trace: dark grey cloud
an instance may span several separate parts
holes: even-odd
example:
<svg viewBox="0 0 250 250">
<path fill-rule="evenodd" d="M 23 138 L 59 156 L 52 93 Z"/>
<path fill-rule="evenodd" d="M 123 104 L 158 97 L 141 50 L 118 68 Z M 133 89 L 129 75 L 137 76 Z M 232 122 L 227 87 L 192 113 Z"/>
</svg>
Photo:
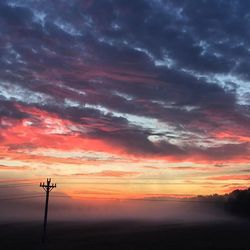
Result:
<svg viewBox="0 0 250 250">
<path fill-rule="evenodd" d="M 4 100 L 0 100 L 0 117 L 3 118 L 9 118 L 17 120 L 30 117 L 29 116 L 29 115 L 24 112 L 21 111 L 16 107 L 15 102 L 8 101 Z"/>
<path fill-rule="evenodd" d="M 226 146 L 223 140 L 218 147 L 215 135 L 221 131 L 228 131 L 236 136 L 246 136 L 249 132 L 250 118 L 248 81 L 249 77 L 249 13 L 250 7 L 248 1 L 190 1 L 150 0 L 126 1 L 122 0 L 48 1 L 7 0 L 0 3 L 0 82 L 1 116 L 20 120 L 32 116 L 27 112 L 19 110 L 17 103 L 24 107 L 34 107 L 71 121 L 81 126 L 89 128 L 88 135 L 109 141 L 134 152 L 152 154 L 187 155 L 194 149 L 187 149 L 187 141 L 195 143 L 195 149 L 202 143 L 206 143 L 207 152 L 217 158 L 217 152 L 223 153 L 225 149 L 238 148 L 248 148 L 248 145 L 234 144 L 230 140 Z M 139 121 L 145 118 L 154 120 L 154 124 L 149 125 Z M 148 138 L 159 132 L 163 133 L 155 141 Z M 165 124 L 161 129 L 156 128 L 156 121 Z M 38 120 L 35 126 L 41 126 Z"/>
</svg>

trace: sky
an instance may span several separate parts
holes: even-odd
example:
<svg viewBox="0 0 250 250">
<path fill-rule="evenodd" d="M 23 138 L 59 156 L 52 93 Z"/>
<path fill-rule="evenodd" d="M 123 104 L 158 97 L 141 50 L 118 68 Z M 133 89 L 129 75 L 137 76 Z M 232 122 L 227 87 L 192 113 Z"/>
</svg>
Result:
<svg viewBox="0 0 250 250">
<path fill-rule="evenodd" d="M 41 0 L 1 0 L 0 5 L 0 178 L 2 185 L 16 185 L 26 193 L 30 183 L 37 185 L 48 177 L 57 183 L 57 192 L 75 198 L 83 196 L 90 198 L 125 198 L 188 197 L 200 194 L 227 193 L 235 189 L 250 186 L 250 70 L 250 2 L 246 0 L 189 0 L 138 0 L 134 1 L 118 0 Z M 11 192 L 3 188 L 5 196 Z M 43 192 L 37 186 L 37 192 Z"/>
</svg>

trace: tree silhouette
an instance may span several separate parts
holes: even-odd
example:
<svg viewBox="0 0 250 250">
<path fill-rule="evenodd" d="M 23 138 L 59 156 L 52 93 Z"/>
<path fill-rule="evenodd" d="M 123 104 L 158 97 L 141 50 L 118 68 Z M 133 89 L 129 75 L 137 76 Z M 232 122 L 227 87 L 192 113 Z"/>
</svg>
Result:
<svg viewBox="0 0 250 250">
<path fill-rule="evenodd" d="M 250 217 L 250 188 L 249 188 L 245 190 L 235 190 L 229 194 L 225 202 L 225 210 L 237 215 L 247 216 Z"/>
</svg>

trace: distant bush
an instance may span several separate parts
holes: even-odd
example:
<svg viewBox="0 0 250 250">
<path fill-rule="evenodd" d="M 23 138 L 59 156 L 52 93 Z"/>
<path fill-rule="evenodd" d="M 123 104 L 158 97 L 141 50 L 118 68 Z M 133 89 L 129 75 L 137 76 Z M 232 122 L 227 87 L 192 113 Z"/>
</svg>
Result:
<svg viewBox="0 0 250 250">
<path fill-rule="evenodd" d="M 225 200 L 225 210 L 233 214 L 250 217 L 250 187 L 249 189 L 243 190 L 236 190 L 227 195 L 226 199 Z"/>
</svg>

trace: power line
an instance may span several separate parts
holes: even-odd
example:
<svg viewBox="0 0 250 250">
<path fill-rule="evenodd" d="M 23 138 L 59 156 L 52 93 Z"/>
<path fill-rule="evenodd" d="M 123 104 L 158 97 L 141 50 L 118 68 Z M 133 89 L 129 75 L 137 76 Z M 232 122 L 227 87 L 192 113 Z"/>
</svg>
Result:
<svg viewBox="0 0 250 250">
<path fill-rule="evenodd" d="M 44 197 L 40 195 L 35 195 L 33 196 L 29 196 L 17 197 L 13 198 L 15 197 L 11 198 L 0 198 L 0 201 L 17 200 L 26 199 L 30 199 L 35 198 Z"/>
<path fill-rule="evenodd" d="M 16 179 L 16 180 L 11 179 L 11 180 L 0 181 L 0 186 L 3 185 L 17 185 L 28 184 L 32 184 L 36 185 L 37 183 L 37 181 L 35 180 L 20 180 Z"/>
<path fill-rule="evenodd" d="M 22 184 L 14 184 L 0 185 L 0 188 L 16 188 L 26 186 L 33 186 L 36 184 L 27 184 L 23 183 L 25 184 L 20 185 Z"/>
<path fill-rule="evenodd" d="M 8 194 L 8 197 L 22 197 L 28 195 L 26 196 L 33 195 L 39 195 L 39 193 L 37 192 L 31 192 L 27 193 L 26 194 L 24 193 L 14 193 Z"/>
</svg>

